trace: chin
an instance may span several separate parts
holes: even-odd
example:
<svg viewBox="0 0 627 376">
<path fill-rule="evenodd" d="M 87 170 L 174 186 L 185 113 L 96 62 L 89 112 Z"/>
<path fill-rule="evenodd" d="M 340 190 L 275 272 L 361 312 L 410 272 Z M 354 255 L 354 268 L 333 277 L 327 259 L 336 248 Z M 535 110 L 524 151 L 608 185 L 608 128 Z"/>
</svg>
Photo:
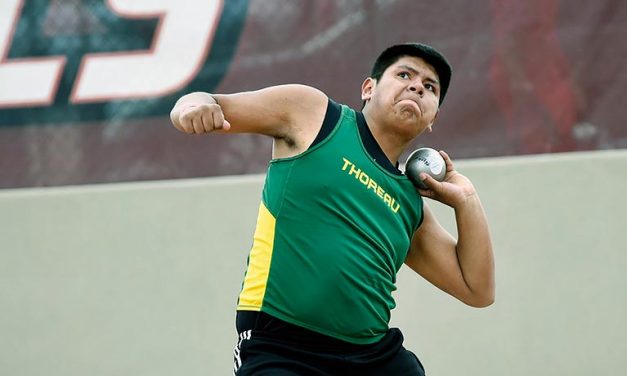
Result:
<svg viewBox="0 0 627 376">
<path fill-rule="evenodd" d="M 398 120 L 409 123 L 410 122 L 415 124 L 419 122 L 420 122 L 420 114 L 418 113 L 413 109 L 404 109 L 397 113 L 397 117 L 400 119 Z"/>
</svg>

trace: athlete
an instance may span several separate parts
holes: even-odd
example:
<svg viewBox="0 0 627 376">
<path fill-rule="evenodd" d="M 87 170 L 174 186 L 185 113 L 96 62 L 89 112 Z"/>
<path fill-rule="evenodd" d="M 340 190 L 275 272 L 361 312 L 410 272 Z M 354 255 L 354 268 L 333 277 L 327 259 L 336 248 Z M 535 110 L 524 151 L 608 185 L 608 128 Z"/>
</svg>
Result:
<svg viewBox="0 0 627 376">
<path fill-rule="evenodd" d="M 390 312 L 395 306 L 393 296 L 397 272 L 404 263 L 431 283 L 470 306 L 484 307 L 493 303 L 495 294 L 493 253 L 487 220 L 478 195 L 471 181 L 457 171 L 448 155 L 441 150 L 447 169 L 444 181 L 440 183 L 424 173 L 421 177 L 428 189 L 417 189 L 398 168 L 400 156 L 418 135 L 431 130 L 450 83 L 451 68 L 444 56 L 432 47 L 417 42 L 391 46 L 381 53 L 361 88 L 362 112 L 334 102 L 318 89 L 302 85 L 285 85 L 227 95 L 196 92 L 180 97 L 171 112 L 171 121 L 178 130 L 190 134 L 249 132 L 271 136 L 274 142 L 259 210 L 257 225 L 237 308 L 236 325 L 239 337 L 234 353 L 235 375 L 424 375 L 423 366 L 415 355 L 403 347 L 403 336 L 398 328 L 389 328 Z M 438 222 L 422 197 L 436 200 L 454 208 L 458 237 L 453 237 Z"/>
</svg>

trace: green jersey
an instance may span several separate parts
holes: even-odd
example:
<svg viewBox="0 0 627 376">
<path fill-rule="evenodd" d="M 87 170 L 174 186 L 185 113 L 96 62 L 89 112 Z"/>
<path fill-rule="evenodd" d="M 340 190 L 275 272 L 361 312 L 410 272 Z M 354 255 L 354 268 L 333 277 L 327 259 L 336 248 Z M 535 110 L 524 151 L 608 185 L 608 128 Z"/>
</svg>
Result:
<svg viewBox="0 0 627 376">
<path fill-rule="evenodd" d="M 391 170 L 375 159 L 363 140 L 365 131 L 373 139 L 361 114 L 345 106 L 328 102 L 341 110 L 338 121 L 326 137 L 298 156 L 272 160 L 267 172 L 253 243 L 238 305 L 238 310 L 261 311 L 285 321 L 326 335 L 357 344 L 374 343 L 387 333 L 391 310 L 396 306 L 392 293 L 395 289 L 396 274 L 405 260 L 412 236 L 422 218 L 422 200 L 410 181 L 385 159 Z M 379 156 L 384 156 L 379 147 Z"/>
</svg>

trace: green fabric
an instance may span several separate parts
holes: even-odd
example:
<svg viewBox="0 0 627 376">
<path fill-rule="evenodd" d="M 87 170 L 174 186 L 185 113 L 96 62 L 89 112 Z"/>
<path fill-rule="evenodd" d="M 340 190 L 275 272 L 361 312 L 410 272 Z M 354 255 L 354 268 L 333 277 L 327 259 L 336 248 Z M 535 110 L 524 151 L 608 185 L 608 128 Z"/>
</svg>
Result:
<svg viewBox="0 0 627 376">
<path fill-rule="evenodd" d="M 323 334 L 354 343 L 373 343 L 382 338 L 388 329 L 390 310 L 396 306 L 391 294 L 395 289 L 396 275 L 406 256 L 412 235 L 420 222 L 422 214 L 422 200 L 408 179 L 402 175 L 394 175 L 377 164 L 366 151 L 360 139 L 354 110 L 342 105 L 342 113 L 337 125 L 327 138 L 307 151 L 295 157 L 270 161 L 263 194 L 263 201 L 276 220 L 274 246 L 267 286 L 261 310 L 278 318 Z"/>
</svg>

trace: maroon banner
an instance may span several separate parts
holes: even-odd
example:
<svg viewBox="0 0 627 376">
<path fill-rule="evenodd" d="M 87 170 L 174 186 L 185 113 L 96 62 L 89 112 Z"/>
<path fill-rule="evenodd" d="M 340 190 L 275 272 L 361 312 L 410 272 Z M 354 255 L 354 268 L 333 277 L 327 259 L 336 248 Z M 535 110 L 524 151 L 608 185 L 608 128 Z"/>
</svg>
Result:
<svg viewBox="0 0 627 376">
<path fill-rule="evenodd" d="M 360 87 L 378 53 L 390 44 L 415 40 L 436 46 L 450 59 L 454 70 L 452 83 L 432 133 L 418 138 L 412 147 L 425 145 L 449 151 L 453 159 L 621 148 L 627 147 L 627 128 L 621 125 L 627 114 L 622 92 L 627 86 L 627 42 L 627 2 L 618 0 L 582 1 L 533 0 L 445 1 L 388 0 L 340 1 L 274 0 L 224 1 L 186 0 L 187 6 L 207 6 L 207 13 L 178 11 L 169 0 L 149 2 L 151 6 L 121 1 L 45 1 L 36 6 L 26 1 L 6 0 L 0 18 L 0 107 L 0 188 L 78 184 L 181 178 L 264 172 L 271 154 L 271 140 L 252 135 L 191 136 L 179 133 L 169 124 L 168 113 L 178 96 L 196 90 L 228 93 L 287 83 L 302 83 L 318 87 L 336 101 L 360 108 Z M 194 22 L 183 22 L 181 17 L 200 17 Z M 24 80 L 15 81 L 24 70 L 30 72 Z"/>
</svg>

